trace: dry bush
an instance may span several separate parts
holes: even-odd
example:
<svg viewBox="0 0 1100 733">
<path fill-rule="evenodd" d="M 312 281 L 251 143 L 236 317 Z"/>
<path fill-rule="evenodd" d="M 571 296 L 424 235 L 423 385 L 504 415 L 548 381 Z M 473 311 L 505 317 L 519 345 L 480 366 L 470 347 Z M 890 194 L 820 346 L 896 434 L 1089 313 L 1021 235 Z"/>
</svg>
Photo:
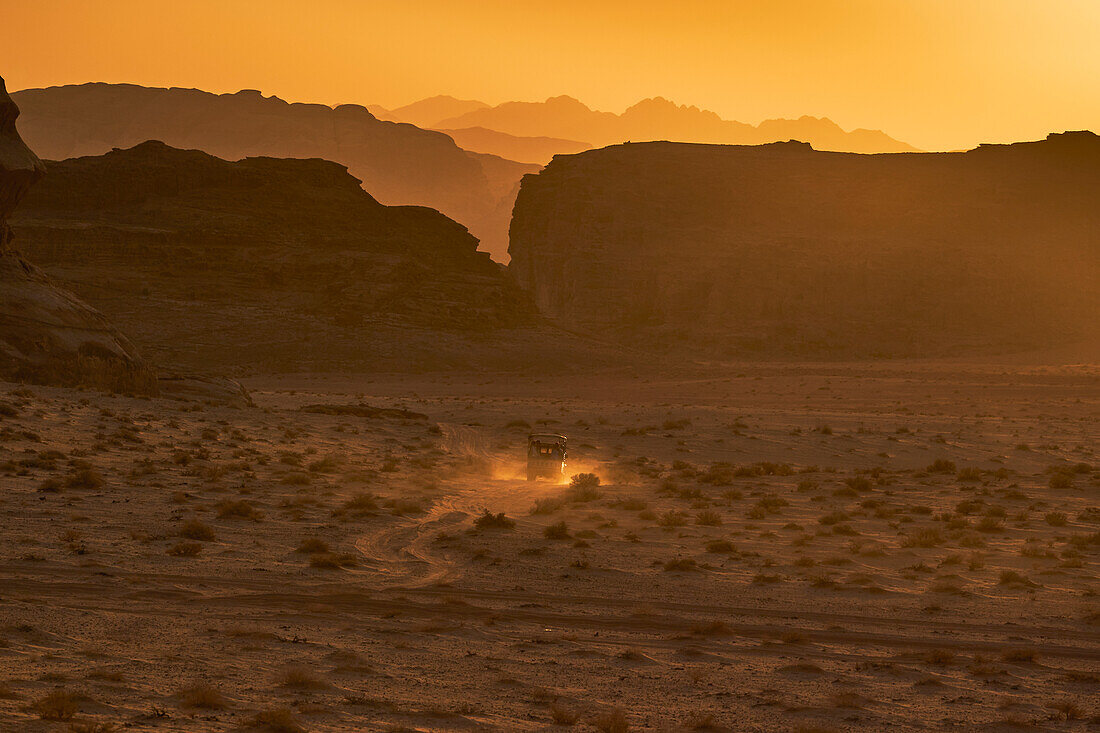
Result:
<svg viewBox="0 0 1100 733">
<path fill-rule="evenodd" d="M 219 691 L 207 683 L 198 683 L 177 693 L 183 707 L 214 710 L 225 709 L 226 701 Z"/>
<path fill-rule="evenodd" d="M 263 710 L 246 721 L 247 727 L 262 729 L 275 733 L 306 733 L 306 728 L 299 724 L 290 710 L 285 708 Z"/>
<path fill-rule="evenodd" d="M 202 550 L 202 546 L 199 542 L 181 541 L 166 549 L 166 553 L 175 557 L 194 557 L 200 554 Z"/>
<path fill-rule="evenodd" d="M 1001 585 L 1021 586 L 1033 588 L 1039 585 L 1032 581 L 1025 576 L 1014 570 L 1005 570 L 1000 573 L 998 583 Z"/>
<path fill-rule="evenodd" d="M 324 553 L 329 552 L 329 546 L 327 542 L 318 538 L 307 538 L 300 543 L 294 552 L 307 554 Z"/>
<path fill-rule="evenodd" d="M 573 476 L 570 482 L 570 486 L 566 491 L 564 495 L 565 500 L 569 502 L 589 502 L 599 499 L 602 495 L 599 490 L 600 480 L 596 474 L 588 473 L 581 473 Z"/>
<path fill-rule="evenodd" d="M 559 540 L 570 539 L 570 534 L 566 524 L 563 520 L 554 524 L 549 525 L 544 529 L 543 534 L 546 539 Z"/>
<path fill-rule="evenodd" d="M 956 473 L 956 466 L 954 462 L 946 459 L 937 459 L 925 469 L 929 473 L 948 474 Z"/>
<path fill-rule="evenodd" d="M 196 519 L 190 519 L 182 524 L 179 531 L 179 536 L 187 539 L 203 541 L 215 541 L 215 534 L 212 528 Z"/>
<path fill-rule="evenodd" d="M 1068 515 L 1064 512 L 1052 512 L 1046 514 L 1044 518 L 1048 525 L 1058 527 L 1063 527 L 1067 525 L 1068 521 Z"/>
<path fill-rule="evenodd" d="M 342 461 L 339 457 L 330 455 L 312 462 L 308 466 L 308 470 L 313 473 L 332 473 L 341 465 Z"/>
<path fill-rule="evenodd" d="M 118 730 L 115 725 L 107 722 L 99 721 L 75 721 L 70 723 L 69 728 L 69 733 L 114 733 Z"/>
<path fill-rule="evenodd" d="M 258 521 L 263 517 L 262 513 L 246 500 L 228 500 L 220 502 L 217 506 L 217 516 L 222 519 L 250 519 L 254 521 Z"/>
<path fill-rule="evenodd" d="M 924 528 L 908 533 L 901 543 L 902 547 L 910 547 L 931 548 L 943 543 L 944 539 L 942 533 L 937 528 Z"/>
<path fill-rule="evenodd" d="M 1029 664 L 1034 662 L 1037 655 L 1037 651 L 1033 649 L 1020 647 L 1022 648 L 1009 648 L 1002 650 L 1000 657 L 1005 662 L 1020 664 Z"/>
<path fill-rule="evenodd" d="M 104 484 L 104 480 L 101 474 L 93 468 L 82 468 L 75 471 L 68 476 L 65 481 L 65 488 L 78 489 L 96 490 L 102 488 Z"/>
<path fill-rule="evenodd" d="M 695 560 L 690 558 L 676 558 L 665 562 L 663 566 L 664 571 L 669 572 L 688 572 L 695 571 L 699 569 Z"/>
<path fill-rule="evenodd" d="M 58 720 L 63 721 L 70 720 L 79 710 L 78 698 L 71 693 L 62 689 L 56 689 L 34 703 L 30 708 L 45 720 Z"/>
<path fill-rule="evenodd" d="M 507 517 L 503 512 L 494 514 L 487 509 L 484 509 L 482 514 L 475 519 L 473 523 L 476 528 L 481 529 L 513 529 L 515 526 L 515 521 Z"/>
<path fill-rule="evenodd" d="M 722 523 L 722 516 L 719 512 L 712 510 L 703 510 L 696 514 L 695 523 L 702 526 L 720 526 Z"/>
<path fill-rule="evenodd" d="M 824 525 L 829 526 L 838 524 L 840 522 L 847 521 L 850 517 L 844 511 L 836 510 L 823 515 L 818 518 L 818 523 Z"/>
<path fill-rule="evenodd" d="M 369 493 L 358 493 L 349 499 L 339 508 L 333 511 L 332 516 L 340 518 L 362 518 L 368 516 L 372 516 L 377 513 L 378 509 L 377 497 Z"/>
<path fill-rule="evenodd" d="M 682 512 L 670 510 L 661 514 L 658 519 L 658 524 L 663 527 L 680 527 L 686 525 L 687 521 L 686 515 Z"/>
<path fill-rule="evenodd" d="M 283 687 L 302 690 L 313 689 L 322 689 L 328 687 L 328 683 L 309 669 L 303 666 L 290 666 L 283 670 L 278 679 L 278 684 Z"/>
<path fill-rule="evenodd" d="M 705 546 L 706 551 L 710 553 L 731 553 L 735 552 L 735 548 L 733 544 L 726 540 L 715 540 L 707 543 Z"/>
<path fill-rule="evenodd" d="M 530 514 L 535 515 L 549 515 L 563 508 L 566 503 L 564 499 L 553 497 L 548 497 L 537 499 L 530 510 Z"/>
<path fill-rule="evenodd" d="M 623 710 L 616 708 L 600 715 L 593 721 L 593 725 L 602 733 L 628 733 L 630 729 L 629 722 Z"/>
<path fill-rule="evenodd" d="M 572 726 L 579 720 L 579 713 L 554 701 L 549 708 L 552 720 L 555 725 Z"/>
<path fill-rule="evenodd" d="M 355 554 L 346 553 L 318 552 L 312 554 L 309 561 L 310 567 L 321 569 L 338 569 L 344 567 L 353 567 L 358 565 L 358 558 Z"/>
</svg>

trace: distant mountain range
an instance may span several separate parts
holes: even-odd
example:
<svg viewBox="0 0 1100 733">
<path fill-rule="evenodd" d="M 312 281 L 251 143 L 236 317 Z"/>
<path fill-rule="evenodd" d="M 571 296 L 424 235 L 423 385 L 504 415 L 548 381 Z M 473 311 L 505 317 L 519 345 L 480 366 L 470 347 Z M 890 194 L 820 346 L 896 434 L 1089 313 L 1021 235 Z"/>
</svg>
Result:
<svg viewBox="0 0 1100 733">
<path fill-rule="evenodd" d="M 540 103 L 510 102 L 493 107 L 482 102 L 437 95 L 390 111 L 377 106 L 300 104 L 248 90 L 230 94 L 214 94 L 196 89 L 143 87 L 129 84 L 92 83 L 18 91 L 12 95 L 23 111 L 20 126 L 26 140 L 43 158 L 58 160 L 105 153 L 115 148 L 128 148 L 150 139 L 183 149 L 197 149 L 231 161 L 253 156 L 327 159 L 344 165 L 383 205 L 413 204 L 434 208 L 466 226 L 481 241 L 481 248 L 503 263 L 508 259 L 508 227 L 520 179 L 561 154 L 571 154 L 624 141 L 664 140 L 740 144 L 800 139 L 819 149 L 858 152 L 909 151 L 914 149 L 877 130 L 844 130 L 828 119 L 771 120 L 755 125 L 723 120 L 714 113 L 656 98 L 644 100 L 620 114 L 596 111 L 570 97 L 556 97 Z"/>
<path fill-rule="evenodd" d="M 516 149 L 514 138 L 549 138 L 560 141 L 561 147 L 556 153 L 577 152 L 577 146 L 598 147 L 629 141 L 637 142 L 663 140 L 720 144 L 758 144 L 793 139 L 810 143 L 815 149 L 862 153 L 885 152 L 913 152 L 915 148 L 878 130 L 858 129 L 846 131 L 830 119 L 805 116 L 795 119 L 771 119 L 756 125 L 723 119 L 714 112 L 692 106 L 680 105 L 660 97 L 642 100 L 620 114 L 593 110 L 575 98 L 563 96 L 548 99 L 544 102 L 509 102 L 492 107 L 481 102 L 437 96 L 393 110 L 371 107 L 371 112 L 383 118 L 446 131 L 457 139 L 471 129 L 491 130 L 511 136 L 512 151 Z M 482 140 L 480 150 L 510 157 L 505 150 Z M 552 149 L 544 144 L 542 148 L 532 146 L 533 150 Z"/>
</svg>

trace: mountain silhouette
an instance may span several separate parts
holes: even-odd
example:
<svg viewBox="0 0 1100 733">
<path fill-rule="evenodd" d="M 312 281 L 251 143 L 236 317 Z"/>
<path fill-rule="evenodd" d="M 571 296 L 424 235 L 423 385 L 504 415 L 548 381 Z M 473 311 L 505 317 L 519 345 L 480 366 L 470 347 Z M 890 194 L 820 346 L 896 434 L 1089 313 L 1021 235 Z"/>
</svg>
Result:
<svg viewBox="0 0 1100 733">
<path fill-rule="evenodd" d="M 451 137 L 460 147 L 473 152 L 489 153 L 519 162 L 544 165 L 555 155 L 576 153 L 592 148 L 589 144 L 577 141 L 545 137 L 524 137 L 511 135 L 482 127 L 473 127 L 460 129 L 443 129 L 437 130 Z"/>
<path fill-rule="evenodd" d="M 808 142 L 817 149 L 853 152 L 908 152 L 916 149 L 879 131 L 861 129 L 845 131 L 829 119 L 805 116 L 795 120 L 768 120 L 756 126 L 741 122 L 723 120 L 716 113 L 693 106 L 679 105 L 660 97 L 642 100 L 619 115 L 592 110 L 577 99 L 560 95 L 541 102 L 509 102 L 493 107 L 473 110 L 451 118 L 436 121 L 431 127 L 442 129 L 481 127 L 523 137 L 548 137 L 588 141 L 594 148 L 629 141 L 666 140 L 722 144 L 757 144 L 792 139 Z"/>
</svg>

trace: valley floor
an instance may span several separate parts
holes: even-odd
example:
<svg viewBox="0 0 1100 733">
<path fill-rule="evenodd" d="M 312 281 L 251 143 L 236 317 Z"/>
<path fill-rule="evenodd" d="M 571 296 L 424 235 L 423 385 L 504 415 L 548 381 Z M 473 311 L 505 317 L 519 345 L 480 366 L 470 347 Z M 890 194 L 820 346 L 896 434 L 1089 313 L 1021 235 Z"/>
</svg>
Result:
<svg viewBox="0 0 1100 733">
<path fill-rule="evenodd" d="M 487 375 L 264 378 L 248 381 L 254 408 L 0 384 L 0 730 L 153 730 L 714 730 L 763 731 L 1087 729 L 1100 721 L 1100 368 L 891 362 L 873 365 L 744 365 L 687 378 L 615 376 L 523 378 Z M 527 430 L 559 431 L 570 436 L 570 472 L 599 475 L 596 489 L 522 480 Z M 370 417 L 343 408 L 362 404 L 411 411 Z"/>
</svg>

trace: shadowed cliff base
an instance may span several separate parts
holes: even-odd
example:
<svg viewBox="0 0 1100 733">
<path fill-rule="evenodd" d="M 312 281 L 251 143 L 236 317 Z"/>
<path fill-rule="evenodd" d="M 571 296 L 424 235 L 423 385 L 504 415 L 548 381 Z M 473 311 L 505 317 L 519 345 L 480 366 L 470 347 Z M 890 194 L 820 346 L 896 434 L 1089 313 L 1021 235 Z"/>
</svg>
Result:
<svg viewBox="0 0 1100 733">
<path fill-rule="evenodd" d="M 1100 208 L 1100 138 L 1088 131 L 1052 135 L 1040 142 L 982 146 L 969 152 L 864 155 L 822 152 L 796 141 L 760 146 L 723 146 L 664 143 L 628 144 L 557 158 L 539 174 L 524 177 L 511 228 L 511 271 L 547 316 L 645 348 L 725 358 L 760 355 L 841 358 L 986 354 L 1024 351 L 1074 343 L 1096 344 L 1100 309 Z"/>
</svg>

